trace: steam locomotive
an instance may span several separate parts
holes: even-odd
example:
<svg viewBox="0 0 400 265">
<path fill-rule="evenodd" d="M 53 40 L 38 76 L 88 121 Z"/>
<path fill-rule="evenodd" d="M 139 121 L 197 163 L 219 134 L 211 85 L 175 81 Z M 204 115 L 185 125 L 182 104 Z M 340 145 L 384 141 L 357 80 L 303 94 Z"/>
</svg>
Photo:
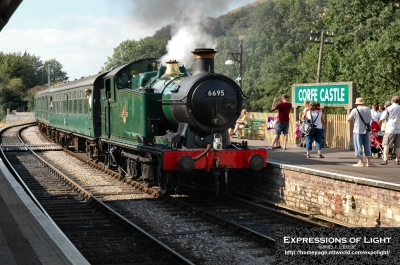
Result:
<svg viewBox="0 0 400 265">
<path fill-rule="evenodd" d="M 226 188 L 230 176 L 240 170 L 260 170 L 266 166 L 266 149 L 248 147 L 246 140 L 239 143 L 232 143 L 227 130 L 234 125 L 240 113 L 244 96 L 240 87 L 231 79 L 221 74 L 214 73 L 214 63 L 215 49 L 194 49 L 194 67 L 193 74 L 175 61 L 166 62 L 166 66 L 159 66 L 157 58 L 147 58 L 129 63 L 109 71 L 56 86 L 39 92 L 35 97 L 35 112 L 38 128 L 55 142 L 66 148 L 87 153 L 88 158 L 109 168 L 114 168 L 125 176 L 144 183 L 151 187 L 158 187 L 161 193 L 176 189 L 181 185 L 191 185 L 214 188 L 217 193 Z"/>
</svg>

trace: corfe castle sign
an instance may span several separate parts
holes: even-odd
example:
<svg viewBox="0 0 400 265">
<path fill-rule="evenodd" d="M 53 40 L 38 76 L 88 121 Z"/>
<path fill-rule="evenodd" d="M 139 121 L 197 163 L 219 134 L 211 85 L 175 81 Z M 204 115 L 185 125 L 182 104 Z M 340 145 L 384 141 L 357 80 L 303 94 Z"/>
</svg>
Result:
<svg viewBox="0 0 400 265">
<path fill-rule="evenodd" d="M 303 105 L 305 100 L 311 101 L 318 101 L 323 108 L 328 107 L 341 107 L 347 109 L 347 115 L 349 115 L 351 110 L 354 106 L 356 95 L 356 84 L 352 82 L 339 82 L 335 83 L 325 83 L 303 84 L 293 84 L 291 94 L 292 100 L 292 104 L 294 108 L 294 117 L 299 118 L 299 110 Z M 346 143 L 348 150 L 353 150 L 353 123 L 346 123 L 346 128 L 345 137 L 341 136 Z"/>
<path fill-rule="evenodd" d="M 297 96 L 296 97 L 300 102 L 304 102 L 305 100 L 312 101 L 317 101 L 321 103 L 325 103 L 342 104 L 340 103 L 348 104 L 348 87 L 343 85 L 337 86 L 332 85 L 330 86 L 322 86 L 300 87 L 296 92 Z"/>
<path fill-rule="evenodd" d="M 350 82 L 346 83 L 328 83 L 306 84 L 294 84 L 292 87 L 292 104 L 295 106 L 302 106 L 305 100 L 312 101 L 318 101 L 321 105 L 325 106 L 336 107 L 342 107 L 350 109 L 352 108 L 355 98 L 355 83 Z"/>
</svg>

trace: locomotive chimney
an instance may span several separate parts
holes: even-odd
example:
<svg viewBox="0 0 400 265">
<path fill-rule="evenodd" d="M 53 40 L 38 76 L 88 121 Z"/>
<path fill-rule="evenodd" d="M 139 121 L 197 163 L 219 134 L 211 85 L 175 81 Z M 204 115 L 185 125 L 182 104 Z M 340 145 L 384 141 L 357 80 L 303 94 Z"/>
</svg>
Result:
<svg viewBox="0 0 400 265">
<path fill-rule="evenodd" d="M 198 48 L 191 52 L 194 54 L 195 63 L 194 64 L 194 71 L 193 75 L 195 75 L 207 73 L 214 73 L 214 57 L 217 52 L 213 49 L 202 48 Z"/>
</svg>

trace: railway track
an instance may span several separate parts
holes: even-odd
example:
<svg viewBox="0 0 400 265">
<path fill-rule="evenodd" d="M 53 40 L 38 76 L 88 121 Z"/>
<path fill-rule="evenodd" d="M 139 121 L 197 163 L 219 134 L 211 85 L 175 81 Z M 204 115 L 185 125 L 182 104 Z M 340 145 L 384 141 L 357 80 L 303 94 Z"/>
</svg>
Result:
<svg viewBox="0 0 400 265">
<path fill-rule="evenodd" d="M 328 227 L 331 225 L 306 219 L 296 215 L 282 212 L 282 211 L 251 202 L 232 195 L 225 195 L 219 198 L 211 196 L 187 196 L 175 198 L 171 198 L 171 203 L 179 205 L 195 215 L 199 215 L 222 227 L 231 229 L 234 233 L 243 235 L 265 245 L 271 249 L 275 249 L 275 233 L 277 228 L 286 227 L 320 227 L 324 226 Z"/>
<path fill-rule="evenodd" d="M 194 264 L 194 263 L 155 238 L 143 228 L 123 217 L 47 162 L 33 152 L 36 147 L 18 143 L 15 138 L 22 127 L 14 127 L 3 131 L 1 148 L 3 157 L 9 168 L 13 167 L 20 181 L 40 205 L 91 264 Z"/>
<path fill-rule="evenodd" d="M 73 157 L 59 164 L 65 164 L 61 170 L 64 175 L 68 175 L 70 171 L 69 167 L 76 168 L 84 177 L 78 180 L 67 181 L 73 188 L 57 181 L 59 177 L 45 166 L 35 161 L 37 167 L 46 169 L 45 177 L 49 183 L 50 190 L 46 191 L 41 190 L 42 183 L 38 188 L 33 188 L 48 209 L 49 214 L 54 215 L 60 219 L 60 228 L 68 229 L 66 235 L 72 237 L 71 241 L 82 250 L 82 254 L 87 255 L 92 259 L 97 259 L 92 264 L 101 264 L 105 260 L 96 254 L 101 251 L 109 258 L 114 257 L 107 262 L 116 263 L 128 260 L 135 260 L 134 255 L 124 258 L 125 252 L 144 251 L 128 246 L 124 252 L 124 247 L 119 247 L 120 241 L 128 241 L 138 237 L 136 234 L 124 237 L 110 229 L 113 225 L 123 227 L 122 231 L 126 230 L 127 223 L 135 223 L 154 238 L 185 256 L 191 262 L 198 264 L 214 264 L 218 263 L 241 264 L 268 264 L 274 260 L 273 256 L 275 251 L 275 228 L 286 226 L 299 227 L 321 226 L 321 223 L 311 221 L 292 214 L 284 214 L 281 210 L 254 204 L 248 201 L 231 196 L 217 198 L 212 194 L 207 195 L 204 191 L 198 197 L 196 193 L 190 194 L 166 197 L 165 200 L 155 199 L 153 193 L 131 183 L 129 178 L 124 178 L 116 172 L 112 172 L 113 177 L 105 183 L 101 183 L 97 180 L 88 180 L 87 175 L 94 175 L 98 174 L 92 167 L 98 167 L 101 173 L 105 169 L 100 165 L 87 166 L 88 161 L 78 153 L 74 155 L 83 162 L 73 162 Z M 40 151 L 39 155 L 51 160 L 61 153 L 56 145 L 48 143 L 32 143 L 28 145 L 22 145 L 13 140 L 9 142 L 3 140 L 2 150 L 9 154 L 15 153 L 18 159 L 12 163 L 21 165 L 24 159 L 37 161 L 31 158 L 22 158 L 29 157 L 28 153 L 31 149 Z M 79 226 L 80 216 L 87 212 L 91 214 L 99 212 L 107 216 L 111 210 L 98 210 L 102 207 L 92 202 L 95 198 L 116 212 L 118 216 L 123 217 L 122 221 L 110 222 L 102 222 L 99 217 L 92 217 Z M 132 196 L 136 194 L 148 194 L 147 199 L 121 199 L 120 195 L 127 196 Z M 79 186 L 83 186 L 91 193 L 66 193 Z M 97 235 L 98 230 L 103 230 L 108 234 L 102 237 L 106 241 L 98 240 Z M 50 206 L 50 198 L 59 200 L 58 204 Z M 108 238 L 109 233 L 118 235 L 118 239 L 114 240 Z M 86 204 L 95 204 L 94 209 L 87 208 Z M 79 206 L 73 206 L 72 201 L 77 201 Z M 144 256 L 138 258 L 145 263 Z M 28 170 L 27 176 L 34 170 Z M 142 243 L 131 243 L 135 245 L 142 245 Z M 34 179 L 33 184 L 40 182 Z M 66 191 L 59 189 L 65 186 Z M 77 208 L 76 214 L 72 209 Z M 163 255 L 157 259 L 163 259 Z M 107 178 L 102 175 L 101 179 Z"/>
</svg>

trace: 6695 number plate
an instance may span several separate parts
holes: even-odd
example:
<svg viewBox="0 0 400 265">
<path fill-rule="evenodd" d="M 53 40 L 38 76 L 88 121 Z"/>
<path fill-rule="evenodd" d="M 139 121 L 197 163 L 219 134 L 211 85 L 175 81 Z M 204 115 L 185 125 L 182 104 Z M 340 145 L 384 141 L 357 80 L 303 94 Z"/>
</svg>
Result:
<svg viewBox="0 0 400 265">
<path fill-rule="evenodd" d="M 225 95 L 225 90 L 206 90 L 205 93 L 206 97 L 224 97 Z"/>
</svg>

